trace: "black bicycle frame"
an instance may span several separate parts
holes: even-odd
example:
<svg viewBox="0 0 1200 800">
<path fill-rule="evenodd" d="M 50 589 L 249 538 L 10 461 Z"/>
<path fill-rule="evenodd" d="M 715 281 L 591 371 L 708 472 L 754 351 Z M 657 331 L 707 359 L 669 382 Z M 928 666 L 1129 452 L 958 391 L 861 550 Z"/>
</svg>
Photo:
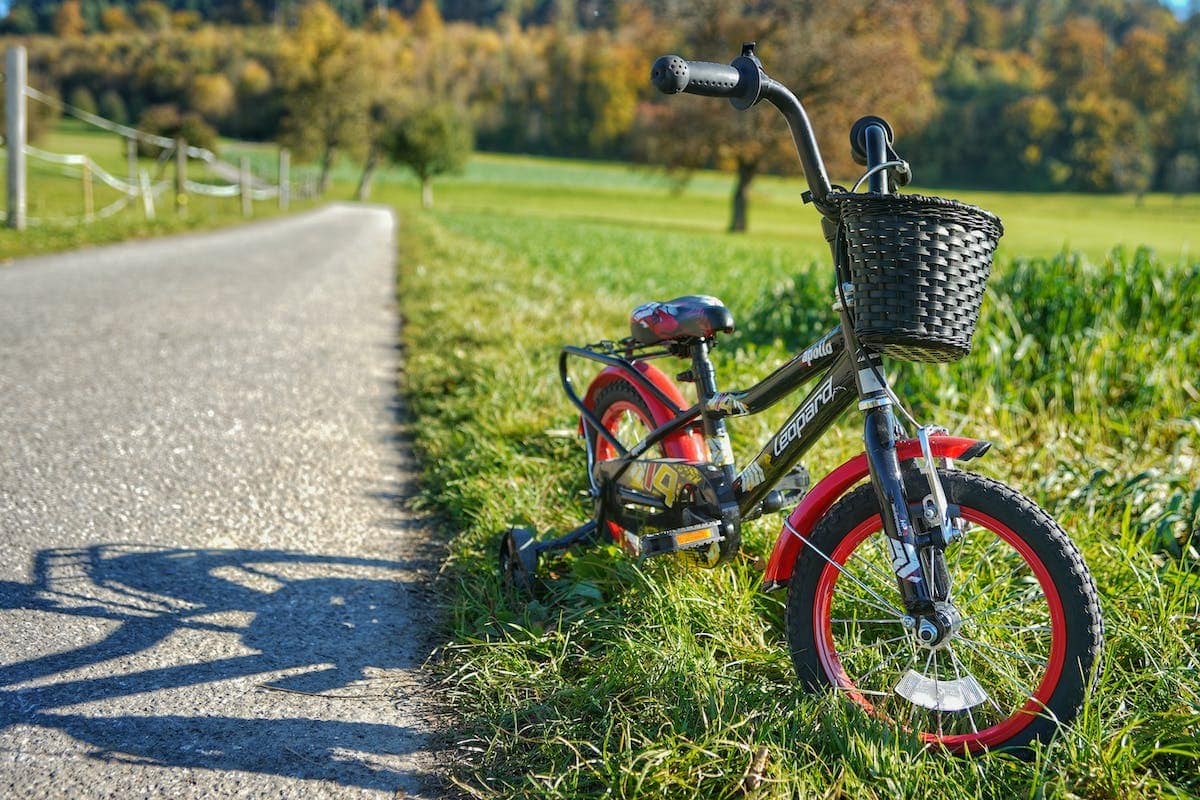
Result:
<svg viewBox="0 0 1200 800">
<path fill-rule="evenodd" d="M 615 447 L 619 459 L 628 464 L 637 460 L 666 438 L 705 416 L 716 418 L 750 416 L 766 410 L 819 375 L 824 374 L 786 422 L 767 442 L 758 454 L 737 477 L 734 484 L 740 512 L 744 517 L 759 504 L 774 484 L 787 474 L 857 396 L 855 374 L 840 325 L 751 388 L 741 391 L 721 392 L 686 409 L 678 409 L 664 393 L 636 369 L 631 361 L 585 348 L 564 347 L 560 361 L 561 373 L 567 394 L 583 416 L 587 426 Z M 620 368 L 628 380 L 647 390 L 667 407 L 677 412 L 674 418 L 652 431 L 633 447 L 627 449 L 607 430 L 576 394 L 566 368 L 567 357 L 574 355 Z"/>
<path fill-rule="evenodd" d="M 898 430 L 879 355 L 862 350 L 843 316 L 843 323 L 747 390 L 718 393 L 682 410 L 627 359 L 586 348 L 564 347 L 560 357 L 560 375 L 566 395 L 581 413 L 585 425 L 613 446 L 623 464 L 616 476 L 666 438 L 699 420 L 749 416 L 762 412 L 820 375 L 819 379 L 782 426 L 735 478 L 734 491 L 741 517 L 753 514 L 775 484 L 796 466 L 813 445 L 857 398 L 864 415 L 864 444 L 872 478 L 883 513 L 883 526 L 890 542 L 893 564 L 906 606 L 913 612 L 929 607 L 932 601 L 917 558 L 917 532 L 911 521 L 895 446 Z M 619 368 L 624 376 L 676 412 L 673 418 L 653 430 L 633 447 L 628 449 L 610 433 L 576 393 L 566 367 L 569 356 L 578 356 Z M 594 463 L 594 440 L 588 439 L 589 477 Z"/>
</svg>

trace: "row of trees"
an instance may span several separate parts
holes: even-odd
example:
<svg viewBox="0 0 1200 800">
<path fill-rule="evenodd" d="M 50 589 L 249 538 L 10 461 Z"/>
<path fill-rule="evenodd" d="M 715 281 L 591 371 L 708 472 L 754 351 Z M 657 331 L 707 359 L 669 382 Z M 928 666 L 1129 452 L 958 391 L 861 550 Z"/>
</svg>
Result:
<svg viewBox="0 0 1200 800">
<path fill-rule="evenodd" d="M 714 165 L 735 172 L 740 199 L 758 173 L 797 169 L 783 124 L 762 107 L 741 115 L 708 99 L 655 97 L 646 78 L 649 63 L 663 51 L 722 61 L 736 54 L 741 41 L 754 39 L 770 72 L 796 89 L 809 108 L 834 175 L 853 176 L 844 140 L 850 121 L 864 113 L 888 116 L 899 134 L 898 145 L 924 182 L 1101 191 L 1195 190 L 1200 166 L 1200 13 L 1182 20 L 1153 0 L 728 0 L 649 0 L 645 2 L 448 2 L 441 7 L 476 22 L 447 22 L 435 2 L 304 3 L 106 3 L 89 19 L 87 0 L 14 2 L 9 17 L 23 9 L 51 23 L 69 7 L 109 33 L 29 38 L 32 71 L 42 83 L 109 116 L 137 119 L 165 107 L 239 137 L 284 139 L 329 166 L 340 151 L 355 154 L 366 164 L 364 186 L 400 121 L 423 114 L 473 127 L 480 147 L 525 152 L 638 159 L 682 170 Z M 171 23 L 170 12 L 234 19 L 232 7 L 269 9 L 272 24 L 238 27 Z M 104 13 L 125 12 L 132 26 L 104 25 Z M 152 6 L 169 12 L 165 28 L 150 24 Z"/>
<path fill-rule="evenodd" d="M 74 7 L 67 12 L 82 32 L 111 32 L 137 25 L 149 30 L 159 30 L 166 26 L 192 27 L 200 20 L 234 25 L 293 24 L 306 0 L 10 0 L 6 32 L 25 34 L 38 32 L 63 34 L 61 8 Z M 621 16 L 624 0 L 448 0 L 438 2 L 439 13 L 447 20 L 468 22 L 483 26 L 495 24 L 502 18 L 512 19 L 524 26 L 555 24 L 586 28 L 609 27 Z M 328 0 L 328 5 L 350 26 L 368 26 L 390 10 L 411 17 L 420 7 L 422 0 Z"/>
</svg>

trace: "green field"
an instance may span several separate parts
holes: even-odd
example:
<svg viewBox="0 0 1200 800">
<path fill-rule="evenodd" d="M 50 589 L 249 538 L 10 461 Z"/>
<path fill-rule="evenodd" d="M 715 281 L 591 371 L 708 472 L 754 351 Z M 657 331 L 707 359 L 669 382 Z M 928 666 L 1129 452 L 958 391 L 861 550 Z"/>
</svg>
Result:
<svg viewBox="0 0 1200 800">
<path fill-rule="evenodd" d="M 731 180 L 717 173 L 700 174 L 679 194 L 662 174 L 618 165 L 479 154 L 464 175 L 438 182 L 436 212 L 420 212 L 415 182 L 400 170 L 385 170 L 373 198 L 400 208 L 406 392 L 423 476 L 419 505 L 440 517 L 452 544 L 445 573 L 452 624 L 438 664 L 446 697 L 457 710 L 455 782 L 479 797 L 864 797 L 1065 798 L 1188 797 L 1200 794 L 1200 566 L 1192 536 L 1200 522 L 1200 340 L 1194 303 L 1200 291 L 1200 199 L 1151 196 L 1140 206 L 1130 197 L 952 192 L 1001 214 L 1007 227 L 972 356 L 950 367 L 891 364 L 893 381 L 919 417 L 997 444 L 974 468 L 1017 486 L 1054 514 L 1078 541 L 1099 584 L 1108 632 L 1102 679 L 1079 722 L 1028 764 L 1000 754 L 965 760 L 931 754 L 835 697 L 804 695 L 785 650 L 782 594 L 762 594 L 751 558 L 708 572 L 671 561 L 634 562 L 609 549 L 543 560 L 546 584 L 532 604 L 504 592 L 494 569 L 497 535 L 512 523 L 560 533 L 586 518 L 584 457 L 573 412 L 557 386 L 558 347 L 624 335 L 635 304 L 699 291 L 718 295 L 730 306 L 740 327 L 715 353 L 724 387 L 740 389 L 759 379 L 832 322 L 828 257 L 797 180 L 765 179 L 755 185 L 749 236 L 723 234 Z M 23 236 L 0 230 L 0 255 L 49 250 L 238 220 L 237 202 L 227 199 L 178 222 L 169 211 L 151 226 L 132 209 L 102 226 L 47 226 Z M 117 140 L 66 126 L 42 145 L 48 150 L 90 152 L 106 169 L 123 169 Z M 816 478 L 861 449 L 861 429 L 848 416 L 805 461 Z M 38 208 L 65 215 L 81 212 L 77 180 L 43 174 Z M 734 425 L 734 447 L 742 460 L 792 410 L 787 405 Z M 776 517 L 750 525 L 743 545 L 750 556 L 766 554 L 780 528 Z M 349 197 L 358 173 L 349 161 L 339 166 L 335 196 Z M 752 789 L 742 777 L 763 752 L 763 783 Z M 270 167 L 270 150 L 226 145 Z"/>
<path fill-rule="evenodd" d="M 458 212 L 511 213 L 561 219 L 634 223 L 640 228 L 695 232 L 723 232 L 727 223 L 731 177 L 706 171 L 696 175 L 681 194 L 671 193 L 671 182 L 663 172 L 624 165 L 479 153 L 461 175 L 437 183 L 438 207 Z M 1149 195 L 1140 206 L 1131 196 L 1015 193 L 949 190 L 918 186 L 911 191 L 950 196 L 988 208 L 1003 217 L 1007 229 L 999 255 L 1052 255 L 1064 249 L 1080 251 L 1095 260 L 1103 257 L 1116 245 L 1153 247 L 1164 259 L 1200 256 L 1200 194 L 1177 199 L 1166 195 Z M 754 182 L 749 224 L 755 241 L 787 242 L 795 257 L 804 260 L 828 256 L 815 221 L 815 212 L 801 202 L 802 180 L 765 177 Z M 379 197 L 396 198 L 395 191 L 412 183 L 406 173 L 394 170 L 383 173 L 377 181 Z M 348 165 L 337 176 L 348 184 L 358 176 Z M 415 196 L 407 192 L 399 197 L 407 206 Z"/>
<path fill-rule="evenodd" d="M 495 571 L 498 532 L 516 522 L 546 533 L 565 531 L 586 518 L 583 450 L 556 375 L 558 346 L 623 336 L 635 303 L 693 292 L 715 293 L 731 307 L 740 329 L 715 352 L 724 387 L 744 388 L 782 362 L 793 347 L 830 324 L 830 276 L 812 211 L 799 205 L 797 181 L 763 181 L 753 200 L 750 236 L 725 235 L 727 179 L 704 174 L 683 195 L 673 195 L 660 177 L 618 166 L 480 155 L 464 176 L 438 184 L 436 213 L 416 211 L 416 188 L 398 172 L 382 176 L 375 195 L 402 208 L 400 300 L 405 318 L 406 389 L 423 473 L 422 505 L 442 516 L 452 544 L 447 569 L 453 626 L 440 663 L 446 695 L 459 711 L 457 783 L 475 797 L 505 797 L 1121 798 L 1195 796 L 1200 790 L 1200 568 L 1191 535 L 1200 523 L 1200 331 L 1194 305 L 1200 289 L 1200 203 L 1153 196 L 1140 208 L 1128 197 L 955 193 L 1001 213 L 1008 228 L 972 356 L 953 366 L 889 365 L 895 384 L 919 418 L 996 442 L 992 452 L 972 467 L 1017 486 L 1054 514 L 1080 545 L 1099 585 L 1108 633 L 1102 678 L 1078 723 L 1028 763 L 997 754 L 967 760 L 932 754 L 836 697 L 803 694 L 785 649 L 781 594 L 763 594 L 750 558 L 710 572 L 663 560 L 638 564 L 608 549 L 543 560 L 545 586 L 532 604 L 505 594 Z M 861 430 L 849 415 L 806 460 L 817 478 L 861 448 Z M 784 407 L 733 426 L 740 460 L 792 409 Z M 779 531 L 779 517 L 750 525 L 744 547 L 753 556 L 767 553 Z M 742 781 L 752 761 L 765 751 L 764 782 L 755 789 Z"/>
<path fill-rule="evenodd" d="M 19 233 L 0 226 L 0 259 L 148 236 L 234 223 L 242 219 L 240 199 L 189 195 L 186 216 L 181 217 L 174 211 L 172 189 L 160 194 L 155 203 L 156 219 L 147 221 L 140 199 L 135 199 L 112 216 L 89 224 L 83 222 L 85 207 L 83 184 L 80 167 L 53 164 L 30 156 L 27 160 L 27 212 L 30 222 L 26 232 Z M 85 154 L 105 170 L 123 181 L 128 179 L 124 138 L 67 118 L 34 146 L 54 154 Z M 221 157 L 235 161 L 242 154 L 248 155 L 257 174 L 275 178 L 274 147 L 228 141 L 222 143 Z M 93 209 L 98 213 L 122 197 L 121 193 L 95 178 L 93 182 Z M 142 157 L 138 166 L 146 170 L 152 182 L 173 179 L 173 164 Z M 223 184 L 227 182 L 213 175 L 202 162 L 190 161 L 188 178 L 205 183 Z M 278 213 L 276 200 L 255 202 L 256 218 Z M 0 148 L 0 172 L 7 169 L 7 150 Z M 312 202 L 300 202 L 293 206 L 306 207 Z"/>
</svg>

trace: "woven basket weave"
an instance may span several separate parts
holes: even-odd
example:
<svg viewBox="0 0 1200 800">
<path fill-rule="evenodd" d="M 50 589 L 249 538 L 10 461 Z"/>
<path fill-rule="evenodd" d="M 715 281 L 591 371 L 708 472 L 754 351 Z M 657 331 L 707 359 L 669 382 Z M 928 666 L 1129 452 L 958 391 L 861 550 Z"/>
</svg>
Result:
<svg viewBox="0 0 1200 800">
<path fill-rule="evenodd" d="M 854 294 L 855 331 L 861 342 L 893 358 L 923 362 L 951 362 L 968 355 L 997 241 L 1004 231 L 999 218 L 985 210 L 949 199 L 922 196 L 837 193 L 829 197 L 841 207 L 841 227 L 847 247 Z"/>
</svg>

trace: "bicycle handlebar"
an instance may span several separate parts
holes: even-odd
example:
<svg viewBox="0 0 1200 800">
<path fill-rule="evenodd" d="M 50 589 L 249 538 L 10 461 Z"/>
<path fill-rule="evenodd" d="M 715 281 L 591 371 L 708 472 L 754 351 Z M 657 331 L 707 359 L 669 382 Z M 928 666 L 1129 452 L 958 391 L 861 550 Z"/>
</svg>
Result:
<svg viewBox="0 0 1200 800">
<path fill-rule="evenodd" d="M 742 75 L 736 67 L 712 62 L 698 61 L 689 61 L 677 55 L 665 55 L 655 61 L 651 70 L 651 80 L 660 91 L 667 94 L 673 94 L 685 92 L 698 95 L 733 98 L 742 94 L 739 85 L 742 81 Z"/>
<path fill-rule="evenodd" d="M 650 80 L 662 92 L 668 94 L 686 93 L 729 98 L 736 109 L 745 110 L 764 99 L 772 103 L 784 116 L 792 135 L 814 203 L 825 217 L 835 218 L 838 211 L 826 202 L 831 186 L 810 121 L 799 99 L 783 84 L 767 76 L 754 52 L 754 43 L 743 44 L 742 54 L 728 66 L 711 62 L 689 61 L 675 55 L 662 56 L 653 63 Z"/>
</svg>

